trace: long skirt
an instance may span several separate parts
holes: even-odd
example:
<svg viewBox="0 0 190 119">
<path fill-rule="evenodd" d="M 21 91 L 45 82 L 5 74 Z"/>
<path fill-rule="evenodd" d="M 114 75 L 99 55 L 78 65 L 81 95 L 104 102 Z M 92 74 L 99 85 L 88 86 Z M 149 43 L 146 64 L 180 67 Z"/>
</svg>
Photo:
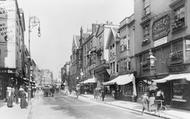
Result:
<svg viewBox="0 0 190 119">
<path fill-rule="evenodd" d="M 21 108 L 25 108 L 29 105 L 28 104 L 26 100 L 26 98 L 21 98 L 20 106 Z"/>
<path fill-rule="evenodd" d="M 7 99 L 7 107 L 13 107 L 13 99 L 10 95 Z"/>
</svg>

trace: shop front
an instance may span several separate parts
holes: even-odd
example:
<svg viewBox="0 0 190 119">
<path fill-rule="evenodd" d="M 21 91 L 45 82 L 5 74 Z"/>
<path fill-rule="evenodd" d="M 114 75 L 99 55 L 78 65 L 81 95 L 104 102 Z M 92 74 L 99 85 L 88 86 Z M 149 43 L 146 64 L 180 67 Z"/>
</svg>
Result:
<svg viewBox="0 0 190 119">
<path fill-rule="evenodd" d="M 81 88 L 83 91 L 82 92 L 86 94 L 93 94 L 94 92 L 94 88 L 95 90 L 97 83 L 97 79 L 96 81 L 95 77 L 91 78 L 90 78 L 84 81 L 80 82 Z"/>
<path fill-rule="evenodd" d="M 136 91 L 136 87 L 135 78 L 133 74 L 124 74 L 126 75 L 121 75 L 117 77 L 110 81 L 104 82 L 103 85 L 106 86 L 110 85 L 110 87 L 115 87 L 113 91 L 115 92 L 115 96 L 114 94 L 115 99 L 125 100 L 132 101 L 136 101 L 137 92 Z"/>
<path fill-rule="evenodd" d="M 170 105 L 173 107 L 184 109 L 186 109 L 190 110 L 190 97 L 189 93 L 190 87 L 190 73 L 182 73 L 178 74 L 171 74 L 164 78 L 157 80 L 154 81 L 159 85 L 165 85 L 165 89 L 167 86 L 168 90 L 165 90 L 165 93 L 167 94 L 171 94 L 168 96 L 166 95 L 166 99 L 170 101 Z"/>
</svg>

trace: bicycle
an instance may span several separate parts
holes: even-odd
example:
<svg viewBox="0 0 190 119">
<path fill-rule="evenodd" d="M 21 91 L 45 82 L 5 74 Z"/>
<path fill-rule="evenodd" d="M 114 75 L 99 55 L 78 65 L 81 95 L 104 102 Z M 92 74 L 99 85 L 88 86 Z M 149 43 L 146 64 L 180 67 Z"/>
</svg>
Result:
<svg viewBox="0 0 190 119">
<path fill-rule="evenodd" d="M 157 111 L 160 117 L 160 111 L 168 110 L 166 109 L 168 108 L 164 105 L 163 104 L 164 100 L 155 100 L 155 103 L 157 107 L 156 113 Z"/>
</svg>

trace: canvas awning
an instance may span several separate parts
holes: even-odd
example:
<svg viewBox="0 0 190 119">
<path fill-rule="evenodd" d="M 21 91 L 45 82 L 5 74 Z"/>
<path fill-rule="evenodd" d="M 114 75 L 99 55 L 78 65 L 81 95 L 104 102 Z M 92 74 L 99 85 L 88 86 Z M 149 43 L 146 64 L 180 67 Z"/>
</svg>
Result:
<svg viewBox="0 0 190 119">
<path fill-rule="evenodd" d="M 167 76 L 164 78 L 156 80 L 154 80 L 154 82 L 159 83 L 164 83 L 168 81 L 180 79 L 187 79 L 185 80 L 190 81 L 190 73 L 183 73 L 181 74 L 171 74 Z"/>
<path fill-rule="evenodd" d="M 83 84 L 92 83 L 96 83 L 96 79 L 93 77 L 94 78 L 90 78 L 82 82 Z"/>
<path fill-rule="evenodd" d="M 119 76 L 112 80 L 107 82 L 104 82 L 103 85 L 111 85 L 115 84 L 120 85 L 124 85 L 129 83 L 132 82 L 132 81 L 134 77 L 134 75 L 132 74 L 125 74 L 127 75 L 123 75 Z"/>
</svg>

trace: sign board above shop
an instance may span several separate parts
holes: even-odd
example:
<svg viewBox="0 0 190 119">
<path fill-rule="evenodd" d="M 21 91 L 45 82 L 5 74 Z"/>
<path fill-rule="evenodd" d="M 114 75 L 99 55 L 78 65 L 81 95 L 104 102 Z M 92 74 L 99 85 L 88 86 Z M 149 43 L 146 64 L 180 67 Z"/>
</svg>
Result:
<svg viewBox="0 0 190 119">
<path fill-rule="evenodd" d="M 161 45 L 167 43 L 167 36 L 164 37 L 155 41 L 154 42 L 154 47 L 160 46 Z"/>
<path fill-rule="evenodd" d="M 164 37 L 167 36 L 170 30 L 170 17 L 167 13 L 167 15 L 165 15 L 157 19 L 153 22 L 152 29 L 152 37 L 153 41 L 155 41 Z"/>
</svg>

